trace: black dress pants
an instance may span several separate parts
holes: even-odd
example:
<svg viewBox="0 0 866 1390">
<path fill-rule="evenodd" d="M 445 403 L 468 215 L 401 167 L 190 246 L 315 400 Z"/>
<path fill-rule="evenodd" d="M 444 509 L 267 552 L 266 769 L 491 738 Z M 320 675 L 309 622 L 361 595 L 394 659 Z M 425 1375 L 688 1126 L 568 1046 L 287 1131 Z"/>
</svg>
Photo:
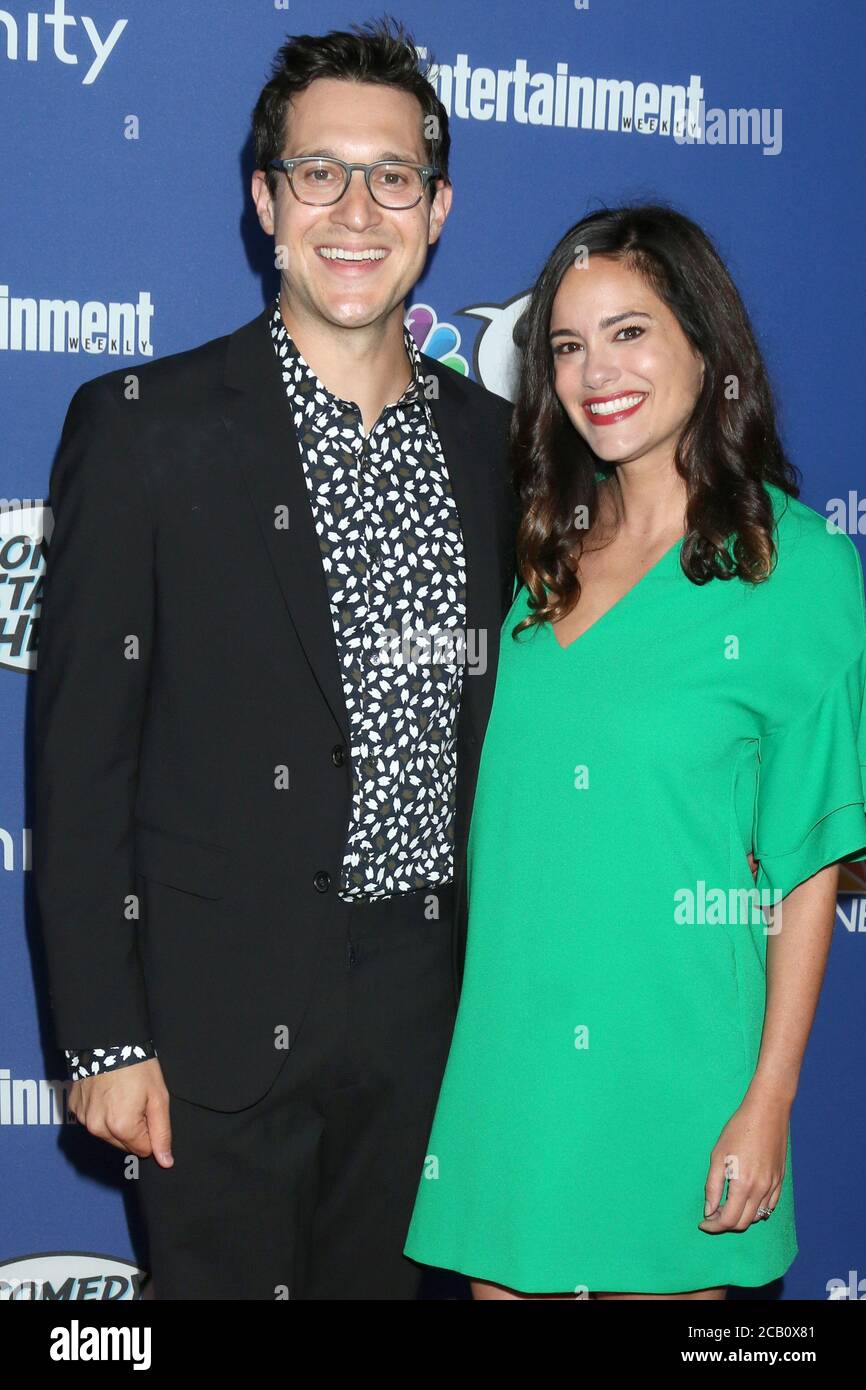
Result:
<svg viewBox="0 0 866 1390">
<path fill-rule="evenodd" d="M 165 1170 L 151 1158 L 142 1161 L 137 1185 L 149 1238 L 153 1293 L 157 1299 L 415 1300 L 424 1269 L 402 1253 L 426 1151 L 456 1012 L 451 962 L 453 884 L 386 899 L 351 904 L 347 926 L 333 924 L 324 942 L 311 1002 L 272 1087 L 256 1104 L 238 1112 L 217 1111 L 170 1096 L 173 1166 Z M 438 903 L 438 919 L 424 915 L 429 902 Z"/>
</svg>

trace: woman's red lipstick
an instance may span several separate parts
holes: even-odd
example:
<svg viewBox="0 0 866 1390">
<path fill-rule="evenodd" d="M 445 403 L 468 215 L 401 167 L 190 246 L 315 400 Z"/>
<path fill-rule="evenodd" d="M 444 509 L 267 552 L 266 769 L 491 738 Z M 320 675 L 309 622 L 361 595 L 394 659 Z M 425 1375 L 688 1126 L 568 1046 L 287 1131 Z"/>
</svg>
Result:
<svg viewBox="0 0 866 1390">
<path fill-rule="evenodd" d="M 647 397 L 645 393 L 629 392 L 621 392 L 610 396 L 589 398 L 583 402 L 583 408 L 586 416 L 593 425 L 607 425 L 619 422 L 634 414 L 642 405 Z M 629 399 L 641 393 L 641 399 L 635 404 L 625 409 L 611 413 L 599 414 L 593 413 L 589 406 L 619 399 Z"/>
</svg>

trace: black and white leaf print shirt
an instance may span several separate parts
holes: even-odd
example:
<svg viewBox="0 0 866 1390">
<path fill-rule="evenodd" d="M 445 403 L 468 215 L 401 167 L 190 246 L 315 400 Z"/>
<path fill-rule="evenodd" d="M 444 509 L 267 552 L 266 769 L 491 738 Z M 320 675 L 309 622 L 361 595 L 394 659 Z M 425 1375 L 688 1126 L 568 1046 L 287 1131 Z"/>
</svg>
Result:
<svg viewBox="0 0 866 1390">
<path fill-rule="evenodd" d="M 286 330 L 276 296 L 269 324 L 291 410 L 323 565 L 351 739 L 351 806 L 339 891 L 342 899 L 380 898 L 448 882 L 453 876 L 453 830 L 456 783 L 456 733 L 464 667 L 460 655 L 466 617 L 466 575 L 461 527 L 443 454 L 426 394 L 422 358 L 406 327 L 403 338 L 413 374 L 400 399 L 385 406 L 369 435 L 365 435 L 359 406 L 333 395 L 315 375 Z M 73 1080 L 156 1056 L 152 1041 L 65 1053 Z"/>
</svg>

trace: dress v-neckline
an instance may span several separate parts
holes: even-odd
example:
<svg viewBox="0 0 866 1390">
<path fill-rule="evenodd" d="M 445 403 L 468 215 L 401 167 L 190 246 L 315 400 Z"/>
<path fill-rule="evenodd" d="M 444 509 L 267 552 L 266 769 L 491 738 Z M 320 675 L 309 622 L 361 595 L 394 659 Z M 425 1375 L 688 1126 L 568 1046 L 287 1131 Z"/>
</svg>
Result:
<svg viewBox="0 0 866 1390">
<path fill-rule="evenodd" d="M 560 652 L 565 653 L 586 638 L 612 614 L 626 603 L 667 559 L 680 549 L 685 539 L 685 532 L 650 566 L 632 586 L 628 589 L 581 633 L 565 645 L 560 643 L 552 624 L 548 623 L 550 635 Z"/>
</svg>

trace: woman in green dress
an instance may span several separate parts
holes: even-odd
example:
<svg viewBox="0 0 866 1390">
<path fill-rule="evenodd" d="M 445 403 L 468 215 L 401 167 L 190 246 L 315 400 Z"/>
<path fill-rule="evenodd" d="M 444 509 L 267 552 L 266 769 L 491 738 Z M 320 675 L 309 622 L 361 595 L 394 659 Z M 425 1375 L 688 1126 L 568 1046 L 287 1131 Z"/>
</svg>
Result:
<svg viewBox="0 0 866 1390">
<path fill-rule="evenodd" d="M 515 480 L 521 503 L 517 591 L 503 629 L 495 694 L 481 759 L 468 848 L 469 923 L 460 1006 L 404 1253 L 416 1260 L 469 1275 L 474 1297 L 725 1298 L 728 1285 L 764 1285 L 785 1273 L 797 1253 L 788 1122 L 832 936 L 839 860 L 866 858 L 865 624 L 862 564 L 850 538 L 805 504 L 776 432 L 771 391 L 742 301 L 712 243 L 694 222 L 663 206 L 598 211 L 573 227 L 551 254 L 521 323 L 522 375 L 514 422 Z"/>
</svg>

